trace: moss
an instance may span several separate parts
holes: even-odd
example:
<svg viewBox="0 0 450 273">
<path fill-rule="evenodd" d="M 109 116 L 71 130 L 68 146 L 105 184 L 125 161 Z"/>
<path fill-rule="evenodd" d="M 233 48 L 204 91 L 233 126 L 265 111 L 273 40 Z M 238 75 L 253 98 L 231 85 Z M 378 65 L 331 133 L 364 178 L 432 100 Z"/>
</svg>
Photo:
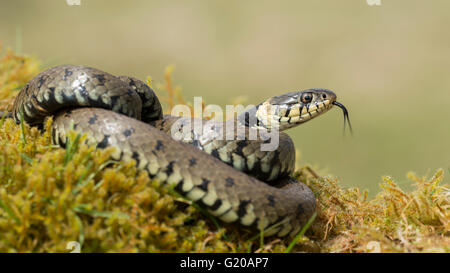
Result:
<svg viewBox="0 0 450 273">
<path fill-rule="evenodd" d="M 115 163 L 108 160 L 112 149 L 96 150 L 81 143 L 83 138 L 72 132 L 70 148 L 64 150 L 51 144 L 50 119 L 42 132 L 23 124 L 18 126 L 10 119 L 1 119 L 0 124 L 0 235 L 0 252 L 68 252 L 67 245 L 70 241 L 80 242 L 82 252 L 283 252 L 287 251 L 328 252 L 450 252 L 449 187 L 440 183 L 443 178 L 443 170 L 438 170 L 431 178 L 419 177 L 411 172 L 407 177 L 416 185 L 412 192 L 404 192 L 397 186 L 392 178 L 384 177 L 380 193 L 372 200 L 367 200 L 367 193 L 357 188 L 342 188 L 334 177 L 330 176 L 316 178 L 307 167 L 298 168 L 297 178 L 309 185 L 316 195 L 319 208 L 316 221 L 296 243 L 285 239 L 270 238 L 265 241 L 235 226 L 224 226 L 205 216 L 204 212 L 180 198 L 169 189 L 148 178 L 146 173 L 136 170 L 133 163 Z M 17 55 L 8 50 L 0 59 L 0 110 L 10 109 L 11 103 L 18 90 L 39 71 L 39 62 L 32 58 Z M 171 78 L 172 68 L 166 71 L 166 84 L 160 85 L 160 89 L 168 91 L 167 101 L 182 100 L 177 88 L 172 88 Z"/>
</svg>

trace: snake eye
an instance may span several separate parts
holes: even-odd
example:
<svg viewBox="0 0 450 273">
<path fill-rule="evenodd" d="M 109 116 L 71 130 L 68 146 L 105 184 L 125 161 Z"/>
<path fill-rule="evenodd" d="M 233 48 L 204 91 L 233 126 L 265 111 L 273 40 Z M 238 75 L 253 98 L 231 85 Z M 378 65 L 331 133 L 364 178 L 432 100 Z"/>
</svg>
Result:
<svg viewBox="0 0 450 273">
<path fill-rule="evenodd" d="M 311 93 L 305 93 L 303 94 L 302 94 L 301 98 L 301 102 L 306 103 L 307 103 L 311 102 L 313 97 Z"/>
<path fill-rule="evenodd" d="M 324 92 L 322 95 L 323 100 L 324 99 L 328 98 L 327 97 L 327 96 Z"/>
</svg>

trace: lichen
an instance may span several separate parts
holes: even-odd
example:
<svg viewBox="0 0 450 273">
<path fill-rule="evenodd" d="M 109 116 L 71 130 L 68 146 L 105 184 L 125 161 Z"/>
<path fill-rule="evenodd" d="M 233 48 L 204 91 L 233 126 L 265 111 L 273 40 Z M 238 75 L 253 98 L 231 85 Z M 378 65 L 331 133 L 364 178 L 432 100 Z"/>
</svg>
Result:
<svg viewBox="0 0 450 273">
<path fill-rule="evenodd" d="M 203 211 L 175 194 L 172 190 L 148 178 L 147 174 L 136 169 L 133 162 L 111 162 L 109 157 L 113 149 L 97 150 L 82 143 L 83 137 L 72 131 L 68 148 L 64 149 L 51 145 L 51 118 L 41 131 L 24 124 L 17 125 L 10 119 L 0 119 L 0 252 L 68 252 L 68 242 L 75 241 L 81 243 L 81 252 L 320 252 L 450 252 L 450 193 L 448 185 L 441 185 L 444 172 L 439 170 L 430 178 L 420 177 L 410 172 L 407 177 L 415 184 L 415 189 L 409 192 L 402 191 L 390 177 L 384 177 L 380 193 L 370 201 L 367 197 L 367 192 L 356 188 L 342 188 L 334 176 L 316 177 L 307 166 L 298 168 L 296 177 L 310 187 L 317 197 L 318 213 L 316 220 L 295 243 L 288 239 L 268 238 L 261 239 L 235 225 L 225 225 L 214 220 Z M 9 110 L 13 99 L 22 86 L 40 71 L 39 62 L 34 58 L 19 56 L 9 50 L 0 57 L 0 111 Z M 176 96 L 178 101 L 182 100 L 179 87 L 172 88 L 171 77 L 173 69 L 166 69 L 166 82 L 158 87 L 169 92 L 168 103 Z"/>
</svg>

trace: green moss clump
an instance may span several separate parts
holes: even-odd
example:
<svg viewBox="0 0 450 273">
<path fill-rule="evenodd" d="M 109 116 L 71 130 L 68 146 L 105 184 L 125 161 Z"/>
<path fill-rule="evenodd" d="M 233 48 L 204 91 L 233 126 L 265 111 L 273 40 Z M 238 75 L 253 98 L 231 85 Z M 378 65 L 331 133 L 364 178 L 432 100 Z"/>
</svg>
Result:
<svg viewBox="0 0 450 273">
<path fill-rule="evenodd" d="M 24 124 L 18 126 L 10 119 L 0 119 L 0 252 L 69 252 L 68 243 L 75 240 L 80 243 L 83 252 L 286 252 L 291 242 L 287 239 L 267 238 L 263 240 L 235 226 L 221 226 L 195 207 L 155 181 L 150 180 L 146 173 L 136 170 L 133 162 L 112 162 L 108 159 L 113 149 L 98 150 L 83 144 L 83 137 L 72 133 L 70 148 L 62 149 L 51 144 L 51 119 L 41 132 Z M 443 171 L 439 170 L 430 178 L 419 177 L 411 173 L 407 175 L 417 188 L 411 192 L 403 192 L 390 177 L 383 177 L 382 191 L 372 200 L 367 200 L 367 193 L 357 188 L 342 189 L 334 177 L 315 178 L 305 166 L 297 172 L 298 179 L 309 185 L 316 195 L 319 209 L 317 218 L 305 235 L 300 237 L 291 251 L 328 252 L 450 252 L 450 193 L 448 185 L 441 185 Z M 16 94 L 39 70 L 38 62 L 32 58 L 16 55 L 9 50 L 0 60 L 0 110 L 7 110 Z M 170 69 L 165 78 L 170 80 Z"/>
<path fill-rule="evenodd" d="M 319 204 L 319 219 L 312 228 L 315 240 L 319 240 L 322 251 L 340 252 L 450 252 L 450 191 L 448 185 L 439 185 L 443 178 L 443 170 L 439 169 L 431 178 L 419 177 L 412 172 L 408 174 L 408 178 L 415 183 L 415 191 L 405 192 L 389 177 L 383 177 L 384 182 L 380 185 L 382 190 L 373 200 L 367 200 L 367 192 L 363 192 L 358 188 L 342 189 L 334 178 L 312 179 L 309 185 L 318 196 Z"/>
<path fill-rule="evenodd" d="M 200 213 L 168 193 L 168 189 L 149 179 L 146 173 L 137 171 L 133 162 L 125 163 L 112 163 L 108 158 L 113 149 L 97 150 L 85 145 L 79 145 L 71 155 L 70 150 L 53 147 L 50 141 L 50 120 L 47 124 L 47 130 L 41 135 L 38 130 L 25 126 L 25 142 L 21 137 L 21 129 L 9 119 L 0 124 L 1 140 L 0 165 L 4 168 L 0 169 L 0 232 L 2 236 L 0 242 L 0 251 L 21 252 L 29 251 L 34 252 L 65 252 L 68 241 L 77 241 L 82 243 L 82 250 L 88 252 L 109 252 L 202 251 L 229 251 L 229 247 L 219 240 L 224 230 L 210 232 Z M 72 137 L 73 142 L 77 137 Z"/>
</svg>

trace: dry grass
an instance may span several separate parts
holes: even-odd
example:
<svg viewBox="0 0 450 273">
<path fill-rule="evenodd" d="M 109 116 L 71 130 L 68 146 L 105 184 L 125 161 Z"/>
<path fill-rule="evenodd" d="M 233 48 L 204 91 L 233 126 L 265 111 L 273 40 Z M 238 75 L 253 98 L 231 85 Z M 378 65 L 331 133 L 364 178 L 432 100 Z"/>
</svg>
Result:
<svg viewBox="0 0 450 273">
<path fill-rule="evenodd" d="M 0 252 L 67 252 L 67 242 L 79 241 L 84 252 L 286 252 L 291 241 L 271 238 L 263 242 L 235 226 L 221 226 L 205 216 L 203 212 L 179 197 L 170 190 L 149 179 L 146 174 L 135 169 L 133 162 L 114 163 L 108 160 L 111 149 L 99 151 L 82 144 L 82 137 L 73 133 L 70 147 L 65 150 L 51 145 L 50 119 L 42 132 L 25 125 L 17 125 L 10 119 L 1 119 L 0 124 L 0 235 Z M 380 193 L 372 200 L 367 200 L 367 193 L 357 188 L 343 189 L 333 176 L 314 178 L 306 166 L 297 171 L 297 178 L 309 185 L 316 195 L 319 208 L 316 220 L 304 236 L 300 236 L 291 252 L 305 251 L 310 252 L 450 252 L 450 193 L 448 185 L 440 185 L 445 171 L 439 169 L 431 178 L 421 177 L 409 172 L 408 177 L 415 186 L 413 191 L 405 192 L 397 186 L 392 178 L 384 177 Z M 10 50 L 0 58 L 0 110 L 7 110 L 18 90 L 39 71 L 39 62 L 32 58 L 16 55 Z M 166 83 L 156 87 L 170 92 L 166 101 L 170 104 L 176 100 L 183 102 L 180 89 L 172 86 L 171 77 L 172 69 L 166 70 Z"/>
</svg>

